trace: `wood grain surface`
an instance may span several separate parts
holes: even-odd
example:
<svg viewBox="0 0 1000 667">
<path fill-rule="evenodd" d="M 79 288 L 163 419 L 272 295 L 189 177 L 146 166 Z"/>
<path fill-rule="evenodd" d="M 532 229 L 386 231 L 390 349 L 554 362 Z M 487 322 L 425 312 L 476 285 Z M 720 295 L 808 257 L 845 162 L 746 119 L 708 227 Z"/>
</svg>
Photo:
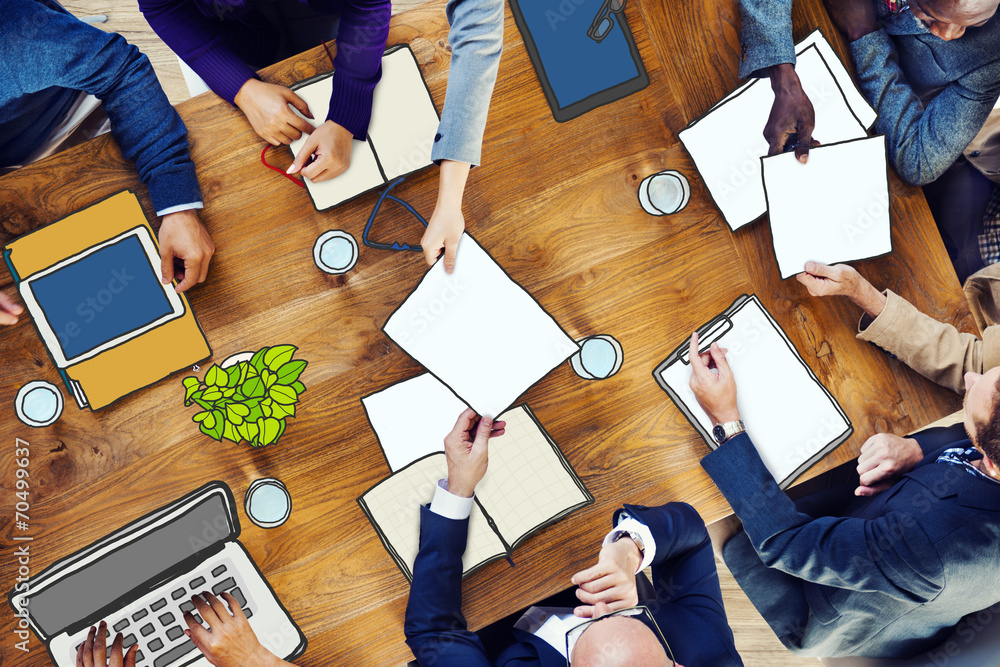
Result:
<svg viewBox="0 0 1000 667">
<path fill-rule="evenodd" d="M 696 327 L 723 310 L 740 294 L 755 292 L 854 421 L 855 436 L 807 472 L 807 478 L 855 457 L 864 439 L 879 431 L 906 432 L 957 409 L 961 401 L 854 336 L 858 312 L 845 301 L 811 299 L 795 280 L 780 281 L 765 221 L 731 234 L 675 135 L 737 83 L 739 17 L 730 0 L 645 0 L 625 8 L 652 83 L 646 90 L 566 123 L 554 123 L 508 8 L 504 54 L 485 139 L 482 166 L 472 171 L 464 205 L 468 231 L 575 337 L 610 332 L 625 346 L 625 364 L 615 377 L 598 383 L 579 380 L 565 363 L 523 396 L 596 498 L 596 503 L 530 538 L 514 552 L 514 569 L 501 560 L 466 579 L 464 612 L 474 629 L 569 585 L 570 575 L 592 563 L 613 511 L 625 501 L 650 505 L 684 499 L 711 521 L 731 511 L 697 462 L 709 450 L 650 376 L 653 368 Z M 205 199 L 203 218 L 218 247 L 207 282 L 187 292 L 218 362 L 237 352 L 283 343 L 294 343 L 310 364 L 302 378 L 308 388 L 280 443 L 262 450 L 215 442 L 197 432 L 177 374 L 94 414 L 70 404 L 54 426 L 31 431 L 16 421 L 10 408 L 18 387 L 33 379 L 61 382 L 28 317 L 0 334 L 0 404 L 6 405 L 0 462 L 5 494 L 2 534 L 12 535 L 15 437 L 30 441 L 32 573 L 210 480 L 224 480 L 240 500 L 252 480 L 270 475 L 285 481 L 295 507 L 287 524 L 267 532 L 250 524 L 240 509 L 244 543 L 310 641 L 300 665 L 387 665 L 411 659 L 401 631 L 408 587 L 354 500 L 389 473 L 358 399 L 423 370 L 379 330 L 427 269 L 419 254 L 363 249 L 356 268 L 344 276 L 326 276 L 312 265 L 312 242 L 326 229 L 345 229 L 358 238 L 377 195 L 372 193 L 323 214 L 313 209 L 305 192 L 259 163 L 263 144 L 238 112 L 209 93 L 180 104 Z M 149 219 L 158 226 L 148 195 L 108 135 L 0 179 L 0 244 L 128 187 L 136 190 Z M 920 192 L 892 177 L 893 255 L 857 265 L 875 285 L 894 289 L 927 313 L 973 331 L 960 288 Z M 411 43 L 439 110 L 443 105 L 449 60 L 443 0 L 434 0 L 394 17 L 389 43 Z M 661 218 L 645 215 L 635 193 L 642 177 L 665 168 L 679 169 L 692 181 L 692 201 L 681 214 Z M 263 71 L 264 79 L 286 85 L 330 68 L 326 54 L 316 49 Z M 394 192 L 429 217 L 436 197 L 437 173 L 432 168 L 409 179 Z M 376 231 L 380 238 L 418 242 L 423 228 L 388 204 Z M 817 0 L 796 3 L 796 38 L 821 24 L 843 57 L 846 53 Z M 0 548 L 3 586 L 13 586 L 17 566 L 9 538 Z M 34 650 L 13 664 L 48 665 L 48 658 L 33 639 Z M 292 160 L 285 148 L 271 151 L 271 160 L 283 168 Z M 4 613 L 0 632 L 10 639 L 14 625 Z M 12 295 L 11 277 L 3 272 L 0 288 Z M 478 371 L 489 377 L 490 359 L 481 359 Z"/>
</svg>

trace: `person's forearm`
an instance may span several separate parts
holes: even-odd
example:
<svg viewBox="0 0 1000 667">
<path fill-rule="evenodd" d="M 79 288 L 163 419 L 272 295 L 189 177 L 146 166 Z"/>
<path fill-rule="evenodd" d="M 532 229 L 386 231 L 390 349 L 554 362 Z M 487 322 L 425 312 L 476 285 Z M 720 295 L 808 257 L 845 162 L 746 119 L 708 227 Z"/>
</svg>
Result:
<svg viewBox="0 0 1000 667">
<path fill-rule="evenodd" d="M 873 318 L 878 317 L 883 310 L 887 301 L 887 298 L 884 292 L 878 290 L 869 283 L 865 281 L 855 294 L 850 295 L 851 301 L 861 308 L 866 314 Z"/>
<path fill-rule="evenodd" d="M 440 166 L 439 184 L 437 202 L 438 207 L 456 207 L 461 208 L 464 192 L 471 166 L 470 164 L 451 160 L 443 160 Z"/>
</svg>

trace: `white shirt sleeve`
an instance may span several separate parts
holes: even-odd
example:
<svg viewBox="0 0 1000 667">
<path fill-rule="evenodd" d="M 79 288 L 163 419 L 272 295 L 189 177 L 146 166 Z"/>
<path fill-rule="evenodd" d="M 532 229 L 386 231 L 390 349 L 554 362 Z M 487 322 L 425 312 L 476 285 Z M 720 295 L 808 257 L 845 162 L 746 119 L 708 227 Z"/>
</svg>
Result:
<svg viewBox="0 0 1000 667">
<path fill-rule="evenodd" d="M 203 209 L 203 203 L 202 201 L 185 204 L 176 205 L 156 212 L 157 216 L 162 217 L 169 214 L 192 209 Z"/>
<path fill-rule="evenodd" d="M 446 486 L 447 481 L 442 479 L 438 482 L 432 502 L 430 506 L 430 511 L 446 518 L 457 520 L 462 520 L 466 519 L 470 516 L 474 498 L 466 498 L 455 495 L 447 491 Z"/>
<path fill-rule="evenodd" d="M 651 564 L 655 557 L 656 546 L 652 533 L 647 526 L 631 516 L 626 512 L 622 512 L 615 528 L 607 534 L 601 546 L 606 546 L 612 543 L 618 536 L 628 532 L 633 532 L 638 534 L 643 542 L 644 550 L 643 559 L 635 573 L 640 572 Z"/>
</svg>

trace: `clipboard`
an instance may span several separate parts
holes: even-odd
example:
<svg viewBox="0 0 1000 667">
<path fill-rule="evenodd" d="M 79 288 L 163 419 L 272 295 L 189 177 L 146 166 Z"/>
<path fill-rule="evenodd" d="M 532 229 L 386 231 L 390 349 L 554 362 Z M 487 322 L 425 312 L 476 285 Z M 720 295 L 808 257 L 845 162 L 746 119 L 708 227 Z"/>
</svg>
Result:
<svg viewBox="0 0 1000 667">
<path fill-rule="evenodd" d="M 782 489 L 786 488 L 802 473 L 853 435 L 853 426 L 836 399 L 806 363 L 785 333 L 755 295 L 739 296 L 724 312 L 698 328 L 700 353 L 706 352 L 714 341 L 729 349 L 727 358 L 738 383 L 737 401 L 748 432 L 764 462 Z M 652 372 L 655 379 L 712 450 L 719 447 L 711 432 L 712 425 L 698 404 L 688 385 L 690 377 L 689 343 L 685 340 Z"/>
<path fill-rule="evenodd" d="M 558 122 L 569 121 L 598 107 L 619 100 L 647 87 L 650 81 L 625 15 L 625 0 L 532 0 L 523 3 L 519 0 L 510 0 L 510 7 L 554 118 Z"/>
</svg>

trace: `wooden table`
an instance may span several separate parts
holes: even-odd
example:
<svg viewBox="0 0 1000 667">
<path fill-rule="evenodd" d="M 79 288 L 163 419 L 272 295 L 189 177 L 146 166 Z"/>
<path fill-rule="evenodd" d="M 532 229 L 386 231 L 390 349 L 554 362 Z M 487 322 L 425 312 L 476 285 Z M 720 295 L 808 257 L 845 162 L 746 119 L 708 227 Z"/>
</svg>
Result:
<svg viewBox="0 0 1000 667">
<path fill-rule="evenodd" d="M 731 512 L 697 461 L 709 450 L 651 377 L 651 370 L 691 331 L 744 293 L 756 292 L 848 414 L 857 430 L 851 439 L 808 472 L 809 477 L 851 459 L 873 432 L 913 430 L 958 408 L 960 398 L 931 384 L 878 350 L 853 339 L 858 311 L 844 300 L 810 298 L 795 280 L 779 280 L 766 223 L 730 233 L 675 134 L 737 84 L 739 17 L 733 0 L 647 1 L 628 4 L 627 13 L 652 82 L 646 90 L 565 124 L 554 123 L 508 9 L 503 59 L 485 140 L 483 165 L 472 172 L 465 200 L 468 229 L 573 337 L 610 332 L 625 346 L 625 366 L 612 380 L 583 382 L 564 363 L 524 396 L 591 491 L 597 503 L 528 539 L 515 553 L 516 568 L 497 561 L 465 581 L 465 613 L 475 628 L 568 585 L 571 574 L 593 563 L 612 511 L 625 501 L 648 504 L 687 500 L 710 522 Z M 293 496 L 294 512 L 285 526 L 264 532 L 241 515 L 244 542 L 310 641 L 301 665 L 398 664 L 411 658 L 401 632 L 408 587 L 354 500 L 388 473 L 359 397 L 422 372 L 379 328 L 426 271 L 420 254 L 363 249 L 357 267 L 341 278 L 322 274 L 312 265 L 311 244 L 325 229 L 343 228 L 358 238 L 376 197 L 373 193 L 326 213 L 316 213 L 304 192 L 258 162 L 262 144 L 238 112 L 209 93 L 181 104 L 206 202 L 203 218 L 218 245 L 208 282 L 187 293 L 219 362 L 232 353 L 288 342 L 309 362 L 302 408 L 278 445 L 257 451 L 199 435 L 183 402 L 179 374 L 95 414 L 69 406 L 55 426 L 31 431 L 14 420 L 10 407 L 19 386 L 38 377 L 58 383 L 57 372 L 28 320 L 0 333 L 4 447 L 0 459 L 4 480 L 14 480 L 14 437 L 30 441 L 32 572 L 214 478 L 226 481 L 239 499 L 256 477 L 282 478 Z M 108 136 L 0 179 L 0 243 L 129 187 L 138 191 L 149 219 L 155 219 L 147 194 Z M 974 331 L 960 288 L 920 191 L 891 178 L 894 254 L 858 266 L 875 284 L 892 288 L 934 316 Z M 443 105 L 449 58 L 443 0 L 435 0 L 394 18 L 389 43 L 411 43 L 439 109 Z M 670 167 L 689 175 L 694 193 L 682 215 L 649 217 L 637 206 L 636 189 L 643 176 Z M 316 49 L 265 71 L 265 79 L 288 85 L 329 67 L 325 54 Z M 438 175 L 433 169 L 409 179 L 397 192 L 426 215 L 433 211 Z M 821 25 L 843 56 L 846 50 L 816 0 L 796 4 L 796 38 Z M 380 236 L 418 242 L 422 229 L 390 204 L 382 214 Z M 14 499 L 7 494 L 0 567 L 4 588 L 13 586 L 17 568 L 10 539 Z M 33 651 L 17 664 L 47 665 L 46 655 L 33 637 Z M 0 628 L 9 639 L 14 625 L 8 612 Z M 284 148 L 272 160 L 286 166 L 291 160 Z M 2 288 L 12 293 L 10 277 L 4 272 Z"/>
</svg>

